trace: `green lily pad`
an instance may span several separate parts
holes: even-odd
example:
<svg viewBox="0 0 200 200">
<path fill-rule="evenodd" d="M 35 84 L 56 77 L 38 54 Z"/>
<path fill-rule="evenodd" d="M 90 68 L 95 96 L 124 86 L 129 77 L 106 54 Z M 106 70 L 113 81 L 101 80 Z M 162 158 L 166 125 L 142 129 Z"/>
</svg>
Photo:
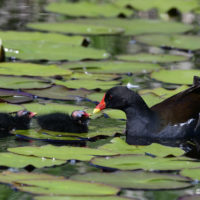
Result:
<svg viewBox="0 0 200 200">
<path fill-rule="evenodd" d="M 129 16 L 134 12 L 130 10 L 125 8 L 122 8 L 112 4 L 109 4 L 101 2 L 99 3 L 88 2 L 68 3 L 56 2 L 54 3 L 50 3 L 46 8 L 47 11 L 56 12 L 56 13 L 65 14 L 71 16 L 75 16 L 96 17 L 102 16 L 107 17 L 114 17 L 122 13 L 125 15 Z"/>
<path fill-rule="evenodd" d="M 23 108 L 24 107 L 28 110 L 33 112 L 37 112 L 39 114 L 44 114 L 56 112 L 60 112 L 69 113 L 69 115 L 72 111 L 77 110 L 82 110 L 85 108 L 82 106 L 72 105 L 62 104 L 52 103 L 44 104 L 34 103 L 30 103 L 28 104 L 23 104 Z"/>
<path fill-rule="evenodd" d="M 200 76 L 200 70 L 159 70 L 161 71 L 153 72 L 151 75 L 151 77 L 157 80 L 164 82 L 178 84 L 190 84 L 190 86 L 193 82 L 193 76 Z"/>
<path fill-rule="evenodd" d="M 185 169 L 180 172 L 181 175 L 188 177 L 194 180 L 198 180 L 199 182 L 200 178 L 200 169 L 199 168 L 197 169 Z"/>
<path fill-rule="evenodd" d="M 16 75 L 20 76 L 24 75 L 31 76 L 47 76 L 64 75 L 70 75 L 72 72 L 69 70 L 64 70 L 55 65 L 43 65 L 27 63 L 14 63 L 10 62 L 12 63 L 0 63 L 0 74 L 7 75 Z"/>
<path fill-rule="evenodd" d="M 111 118 L 118 119 L 126 119 L 126 116 L 124 112 L 120 110 L 111 109 L 107 109 L 102 112 L 105 113 Z"/>
<path fill-rule="evenodd" d="M 90 197 L 92 196 L 86 197 L 80 197 L 66 196 L 68 197 L 62 196 L 63 197 L 59 196 L 38 196 L 33 199 L 38 200 L 91 200 L 92 197 L 92 200 L 135 200 L 137 199 L 129 198 L 125 198 L 117 196 L 102 196 L 104 197 L 98 196 L 94 196 Z"/>
<path fill-rule="evenodd" d="M 56 165 L 60 165 L 66 162 L 62 160 L 49 159 L 45 158 L 43 158 L 33 157 L 21 155 L 19 155 L 11 153 L 0 153 L 0 166 L 4 166 L 16 168 L 23 168 L 29 165 L 31 165 L 37 168 L 48 167 Z"/>
<path fill-rule="evenodd" d="M 118 191 L 119 189 L 115 187 L 107 186 L 103 184 L 91 183 L 80 181 L 71 180 L 67 179 L 63 179 L 63 177 L 53 176 L 48 175 L 44 174 L 24 173 L 2 173 L 1 175 L 0 173 L 1 181 L 2 182 L 11 183 L 16 188 L 22 191 L 28 192 L 36 194 L 55 195 L 71 195 L 75 196 L 86 195 L 115 195 Z"/>
<path fill-rule="evenodd" d="M 98 183 L 102 183 L 122 188 L 143 189 L 179 189 L 189 187 L 191 186 L 191 183 L 189 183 L 187 178 L 175 175 L 165 174 L 152 173 L 148 172 L 140 171 L 133 172 L 135 171 L 116 171 L 118 172 L 110 173 L 99 173 L 93 172 L 81 175 L 75 175 L 71 177 L 72 179 L 77 180 L 88 181 Z"/>
<path fill-rule="evenodd" d="M 120 34 L 124 31 L 123 30 L 122 28 L 116 28 L 108 27 L 96 24 L 96 25 L 91 24 L 91 25 L 76 23 L 76 21 L 68 21 L 64 23 L 31 23 L 27 25 L 29 27 L 35 29 L 49 31 L 64 33 L 78 34 L 93 35 L 107 35 Z"/>
<path fill-rule="evenodd" d="M 41 43 L 41 41 L 11 41 L 8 45 L 8 41 L 5 45 L 5 47 L 9 49 L 9 50 L 6 55 L 26 60 L 44 59 L 53 60 L 71 60 L 94 59 L 105 59 L 109 57 L 109 55 L 105 50 L 101 50 L 87 47 L 88 48 L 76 45 L 64 43 L 61 41 L 56 43 L 54 42 L 47 42 Z"/>
<path fill-rule="evenodd" d="M 114 61 L 106 61 L 102 62 L 84 62 L 70 63 L 60 66 L 65 69 L 70 69 L 79 71 L 83 71 L 88 70 L 89 72 L 108 73 L 116 73 L 114 74 L 122 73 L 126 73 L 130 72 L 134 73 L 138 72 L 149 72 L 160 68 L 160 65 L 156 64 L 144 63 L 136 62 L 132 62 Z"/>
<path fill-rule="evenodd" d="M 115 138 L 111 140 L 111 143 L 100 146 L 99 149 L 106 150 L 110 151 L 117 154 L 143 154 L 147 153 L 151 154 L 155 156 L 164 157 L 170 155 L 179 156 L 184 154 L 185 153 L 182 149 L 174 147 L 170 147 L 154 143 L 150 145 L 146 146 L 139 146 L 129 145 L 123 140 L 119 138 Z M 159 152 L 158 150 L 159 148 Z"/>
<path fill-rule="evenodd" d="M 156 104 L 157 104 L 164 100 L 162 97 L 156 96 L 158 95 L 147 93 L 149 94 L 145 94 L 141 95 L 146 104 L 150 107 L 155 105 Z"/>
<path fill-rule="evenodd" d="M 0 76 L 0 88 L 17 89 L 37 88 L 46 88 L 51 86 L 51 82 L 48 81 L 43 79 L 30 78 L 22 77 L 18 77 L 4 76 Z M 1 68 L 0 70 L 1 72 Z"/>
<path fill-rule="evenodd" d="M 188 58 L 184 56 L 178 55 L 162 54 L 155 54 L 141 53 L 139 53 L 137 54 L 130 55 L 130 54 L 121 55 L 117 56 L 118 59 L 127 61 L 131 61 L 146 62 L 160 63 L 177 62 L 184 61 L 188 60 Z"/>
<path fill-rule="evenodd" d="M 36 96 L 44 98 L 56 99 L 63 100 L 75 100 L 79 98 L 80 97 L 84 98 L 86 95 L 90 93 L 90 91 L 79 89 L 81 90 L 71 90 L 63 86 L 59 85 L 55 85 L 55 86 L 49 88 L 43 89 L 29 89 L 23 90 L 24 92 L 29 93 Z"/>
<path fill-rule="evenodd" d="M 200 38 L 199 36 L 185 35 L 167 35 L 155 34 L 153 35 L 146 35 L 136 36 L 136 38 L 135 39 L 140 42 L 155 46 L 162 46 L 175 48 L 184 49 L 195 50 L 199 49 L 200 43 Z"/>
<path fill-rule="evenodd" d="M 114 155 L 116 154 L 105 150 L 95 149 L 83 147 L 77 147 L 61 146 L 59 147 L 51 145 L 44 145 L 46 146 L 34 147 L 30 147 L 32 146 L 26 147 L 20 147 L 12 148 L 8 148 L 8 151 L 13 153 L 17 153 L 17 154 L 29 156 L 29 158 L 33 158 L 31 157 L 34 156 L 41 158 L 46 158 L 62 160 L 72 160 L 70 159 L 77 160 L 88 161 L 96 155 Z"/>
<path fill-rule="evenodd" d="M 117 85 L 118 84 L 120 83 L 117 81 L 102 81 L 94 80 L 90 80 L 84 79 L 86 80 L 74 80 L 60 81 L 56 81 L 54 82 L 58 85 L 62 85 L 65 86 L 69 88 L 77 88 L 75 89 L 81 88 L 85 88 L 90 90 L 95 89 L 99 89 L 106 90 L 112 87 Z"/>
<path fill-rule="evenodd" d="M 176 8 L 182 12 L 188 12 L 200 6 L 197 0 L 182 0 L 184 1 L 178 0 L 170 0 L 166 1 L 158 0 L 154 0 L 150 1 L 146 0 L 142 1 L 138 0 L 116 0 L 115 3 L 120 6 L 125 6 L 129 5 L 135 8 L 136 9 L 145 11 L 148 10 L 155 8 L 159 10 L 161 12 L 166 12 L 171 9 L 174 8 Z"/>
<path fill-rule="evenodd" d="M 99 102 L 102 98 L 105 93 L 101 92 L 97 92 L 99 93 L 96 92 L 94 93 L 90 93 L 92 94 L 87 95 L 87 98 L 93 101 L 95 101 Z"/>
<path fill-rule="evenodd" d="M 23 107 L 18 105 L 16 105 L 5 103 L 0 103 L 0 111 L 3 112 L 16 112 L 23 109 Z"/>
<path fill-rule="evenodd" d="M 92 164 L 108 168 L 111 168 L 123 170 L 131 170 L 142 169 L 150 171 L 155 170 L 178 170 L 192 168 L 198 168 L 199 166 L 199 162 L 195 162 L 191 159 L 186 157 L 167 158 L 163 158 L 159 157 L 153 158 L 149 156 L 129 155 L 119 155 L 121 156 L 104 157 L 100 157 L 92 159 Z"/>
<path fill-rule="evenodd" d="M 122 34 L 129 35 L 136 35 L 158 33 L 163 33 L 167 34 L 174 33 L 182 33 L 190 30 L 194 28 L 192 25 L 185 24 L 177 22 L 165 21 L 159 20 L 139 19 L 125 19 L 113 18 L 109 18 L 107 19 L 88 19 L 70 20 L 70 22 L 72 22 L 80 24 L 88 25 L 88 27 L 91 25 L 95 25 L 99 24 L 102 26 L 106 26 L 109 28 L 119 28 L 124 29 L 124 33 Z"/>
</svg>

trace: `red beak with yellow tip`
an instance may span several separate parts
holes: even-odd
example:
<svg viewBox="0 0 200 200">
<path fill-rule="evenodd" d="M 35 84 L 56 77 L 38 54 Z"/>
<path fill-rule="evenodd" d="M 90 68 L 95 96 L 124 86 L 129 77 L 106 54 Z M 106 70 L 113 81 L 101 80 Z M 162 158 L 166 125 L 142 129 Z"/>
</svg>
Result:
<svg viewBox="0 0 200 200">
<path fill-rule="evenodd" d="M 101 101 L 95 108 L 93 111 L 93 114 L 95 114 L 106 108 L 105 98 L 105 94 Z"/>
</svg>

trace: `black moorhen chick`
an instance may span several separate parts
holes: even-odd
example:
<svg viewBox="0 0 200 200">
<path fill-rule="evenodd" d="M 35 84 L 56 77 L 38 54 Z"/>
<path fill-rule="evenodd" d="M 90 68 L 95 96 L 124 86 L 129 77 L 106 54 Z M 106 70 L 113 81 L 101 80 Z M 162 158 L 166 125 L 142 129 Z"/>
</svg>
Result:
<svg viewBox="0 0 200 200">
<path fill-rule="evenodd" d="M 11 130 L 16 129 L 20 130 L 24 130 L 29 128 L 31 118 L 34 116 L 35 116 L 36 113 L 31 112 L 24 110 L 20 110 L 22 111 L 17 112 L 15 116 L 10 115 L 12 114 L 4 113 L 0 113 L 0 134 L 9 133 Z"/>
<path fill-rule="evenodd" d="M 54 131 L 62 132 L 81 133 L 87 133 L 88 131 L 88 125 L 87 127 L 89 120 L 89 114 L 84 111 L 79 110 L 71 112 L 73 113 L 71 115 L 70 117 L 68 114 L 56 112 L 58 113 L 55 113 L 42 115 L 37 117 L 37 121 L 41 128 L 44 129 Z"/>
<path fill-rule="evenodd" d="M 159 142 L 163 140 L 188 139 L 194 137 L 199 137 L 200 133 L 200 120 L 199 116 L 200 110 L 200 82 L 194 78 L 193 86 L 186 90 L 177 94 L 150 108 L 146 104 L 142 98 L 135 92 L 127 88 L 122 86 L 114 87 L 108 90 L 101 101 L 94 110 L 94 113 L 96 113 L 103 109 L 108 108 L 119 109 L 125 112 L 127 117 L 126 130 L 126 142 L 129 144 L 135 144 L 135 140 L 142 140 L 146 139 L 152 142 Z"/>
</svg>

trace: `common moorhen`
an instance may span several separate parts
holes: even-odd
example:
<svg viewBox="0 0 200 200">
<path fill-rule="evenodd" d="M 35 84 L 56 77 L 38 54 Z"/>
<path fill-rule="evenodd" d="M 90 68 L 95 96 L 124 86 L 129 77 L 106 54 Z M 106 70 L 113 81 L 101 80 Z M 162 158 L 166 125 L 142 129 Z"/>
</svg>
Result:
<svg viewBox="0 0 200 200">
<path fill-rule="evenodd" d="M 194 82 L 192 87 L 173 96 L 150 108 L 146 104 L 142 98 L 135 92 L 127 88 L 122 86 L 114 87 L 108 90 L 101 101 L 96 107 L 93 112 L 96 113 L 103 109 L 108 108 L 119 109 L 125 112 L 127 117 L 126 130 L 126 139 L 127 143 L 131 144 L 135 144 L 135 139 L 148 139 L 152 142 L 159 142 L 164 139 L 168 140 L 181 139 L 185 139 L 194 137 L 200 135 L 200 120 L 199 116 L 200 110 L 200 84 L 198 79 L 194 78 Z"/>
<path fill-rule="evenodd" d="M 4 113 L 0 113 L 0 134 L 9 133 L 11 130 L 16 129 L 20 130 L 24 130 L 29 128 L 31 118 L 34 116 L 35 116 L 36 113 L 31 112 L 24 110 L 20 110 L 22 111 L 17 112 L 15 116 L 10 115 L 12 114 Z"/>
<path fill-rule="evenodd" d="M 40 127 L 43 129 L 54 131 L 62 132 L 81 133 L 87 133 L 88 131 L 89 114 L 84 111 L 78 110 L 72 112 L 71 116 L 67 115 L 69 114 L 62 113 L 56 112 L 58 113 L 54 113 L 42 115 L 37 117 L 37 121 Z"/>
</svg>

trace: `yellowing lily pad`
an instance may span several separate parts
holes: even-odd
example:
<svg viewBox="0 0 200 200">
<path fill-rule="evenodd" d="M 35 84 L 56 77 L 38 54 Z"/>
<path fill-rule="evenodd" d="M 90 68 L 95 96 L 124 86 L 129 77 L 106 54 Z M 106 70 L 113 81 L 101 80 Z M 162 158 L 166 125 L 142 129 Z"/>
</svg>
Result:
<svg viewBox="0 0 200 200">
<path fill-rule="evenodd" d="M 0 63 L 0 74 L 9 75 L 17 75 L 38 76 L 46 76 L 65 75 L 70 75 L 72 71 L 68 70 L 64 70 L 55 65 L 43 65 L 27 63 L 14 63 L 10 62 L 12 63 Z"/>
<path fill-rule="evenodd" d="M 88 173 L 81 175 L 75 175 L 71 177 L 72 179 L 77 180 L 88 181 L 98 183 L 102 183 L 122 188 L 143 189 L 178 189 L 185 188 L 191 186 L 191 183 L 189 183 L 187 178 L 175 175 L 165 174 L 152 173 L 148 172 L 140 171 L 133 172 L 135 171 L 116 171 L 118 172 L 110 173 L 98 173 L 94 172 Z"/>
<path fill-rule="evenodd" d="M 177 62 L 184 61 L 188 60 L 188 58 L 184 56 L 178 55 L 162 54 L 153 54 L 143 53 L 139 53 L 137 54 L 132 54 L 134 55 L 129 54 L 125 55 L 127 54 L 117 56 L 118 59 L 128 61 L 132 61 L 147 62 L 160 63 Z"/>
<path fill-rule="evenodd" d="M 148 10 L 155 8 L 159 10 L 161 12 L 166 12 L 171 9 L 174 8 L 176 8 L 182 12 L 188 12 L 200 6 L 197 0 L 170 0 L 166 1 L 158 0 L 154 0 L 150 1 L 146 0 L 141 1 L 139 0 L 116 0 L 115 3 L 120 6 L 125 6 L 129 5 L 136 9 L 145 11 Z"/>
<path fill-rule="evenodd" d="M 29 165 L 31 165 L 37 168 L 48 167 L 56 165 L 59 165 L 65 163 L 65 161 L 60 160 L 50 159 L 34 157 L 27 156 L 14 154 L 12 153 L 0 153 L 0 166 L 3 166 L 17 168 L 23 168 Z"/>
<path fill-rule="evenodd" d="M 126 73 L 130 72 L 134 73 L 138 72 L 149 72 L 160 68 L 160 65 L 156 64 L 144 63 L 136 62 L 132 62 L 114 61 L 106 61 L 102 62 L 81 62 L 65 64 L 66 65 L 60 66 L 63 67 L 65 69 L 70 69 L 80 71 L 85 71 L 103 73 L 116 73 L 114 74 L 122 73 Z"/>
<path fill-rule="evenodd" d="M 131 170 L 142 169 L 151 171 L 154 170 L 178 170 L 192 168 L 197 168 L 199 167 L 199 163 L 189 158 L 184 157 L 170 158 L 162 158 L 158 157 L 154 158 L 150 156 L 146 156 L 126 155 L 119 155 L 121 156 L 105 157 L 100 157 L 92 159 L 92 164 L 108 168 L 111 168 L 123 170 Z"/>
<path fill-rule="evenodd" d="M 43 79 L 30 78 L 20 77 L 2 76 L 0 76 L 0 88 L 18 89 L 22 89 L 37 88 L 46 88 L 51 86 L 51 82 L 48 81 Z"/>
<path fill-rule="evenodd" d="M 91 24 L 91 25 L 76 23 L 76 21 L 68 21 L 64 23 L 31 23 L 27 25 L 29 27 L 35 29 L 43 30 L 48 31 L 58 32 L 65 33 L 77 34 L 92 35 L 107 35 L 120 34 L 124 31 L 123 30 L 122 28 L 116 28 L 108 27 L 96 24 L 96 25 Z"/>
<path fill-rule="evenodd" d="M 190 84 L 190 86 L 193 82 L 193 76 L 200 76 L 200 70 L 159 70 L 161 71 L 153 72 L 151 75 L 151 77 L 157 80 L 164 82 L 178 84 Z"/>
<path fill-rule="evenodd" d="M 90 183 L 81 181 L 77 181 L 73 180 L 65 179 L 62 177 L 46 175 L 47 174 L 21 173 L 11 173 L 7 172 L 9 173 L 1 173 L 0 175 L 1 179 L 0 181 L 3 183 L 9 183 L 13 184 L 14 187 L 22 191 L 28 192 L 36 194 L 55 195 L 71 195 L 75 196 L 86 195 L 100 195 L 98 196 L 105 195 L 115 195 L 119 190 L 118 188 L 110 186 L 107 186 L 103 184 Z"/>
<path fill-rule="evenodd" d="M 64 3 L 60 2 L 50 3 L 46 8 L 47 11 L 55 12 L 57 13 L 64 14 L 72 16 L 76 16 L 95 17 L 103 16 L 106 17 L 113 17 L 123 13 L 125 15 L 129 16 L 134 12 L 130 10 L 125 8 L 119 7 L 115 5 L 102 2 L 98 3 L 99 2 L 92 3 L 94 2 L 85 2 L 81 1 L 83 2 L 73 3 Z"/>
<path fill-rule="evenodd" d="M 174 147 L 170 147 L 154 143 L 150 145 L 146 146 L 139 146 L 129 145 L 123 140 L 119 138 L 115 138 L 111 140 L 111 143 L 100 146 L 99 149 L 107 150 L 117 154 L 143 154 L 147 153 L 151 154 L 155 156 L 164 157 L 170 155 L 179 156 L 184 154 L 185 153 L 182 149 Z M 159 148 L 159 152 L 158 150 Z"/>
<path fill-rule="evenodd" d="M 140 42 L 155 46 L 169 47 L 174 48 L 184 49 L 195 50 L 199 49 L 200 43 L 200 38 L 199 36 L 185 35 L 167 35 L 155 34 L 153 35 L 146 35 L 136 36 L 136 38 L 135 39 Z"/>
</svg>

